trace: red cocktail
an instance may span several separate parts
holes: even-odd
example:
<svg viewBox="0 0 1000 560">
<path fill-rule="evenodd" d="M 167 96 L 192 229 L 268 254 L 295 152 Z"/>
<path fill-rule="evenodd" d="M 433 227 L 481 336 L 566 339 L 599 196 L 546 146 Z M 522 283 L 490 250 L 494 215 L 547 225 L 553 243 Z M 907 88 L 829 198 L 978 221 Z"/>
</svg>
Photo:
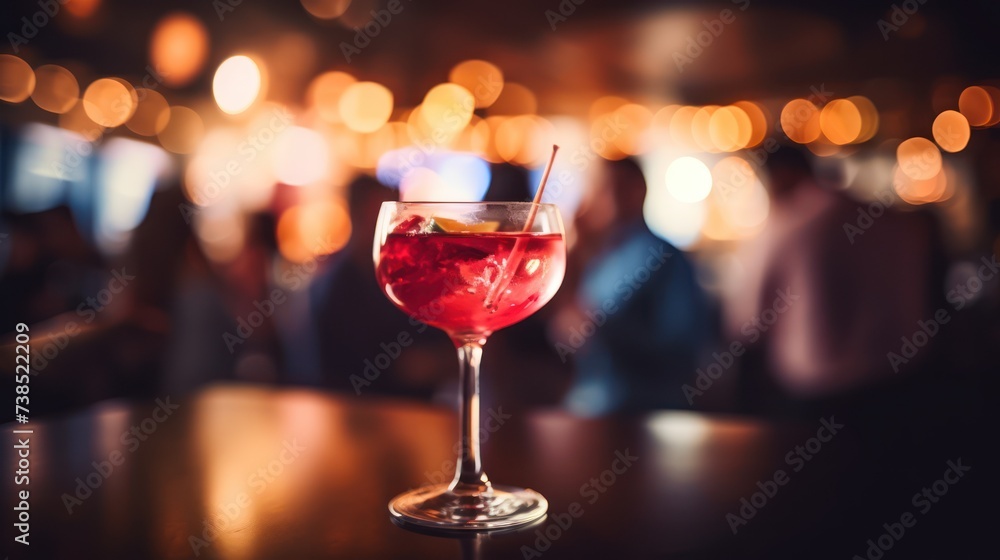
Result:
<svg viewBox="0 0 1000 560">
<path fill-rule="evenodd" d="M 443 330 L 454 336 L 486 335 L 522 320 L 542 307 L 557 291 L 565 270 L 565 243 L 560 234 L 513 233 L 390 233 L 380 250 L 381 257 L 377 272 L 379 282 L 390 299 L 404 311 L 419 320 Z M 487 306 L 486 300 L 491 291 L 498 293 L 496 304 Z"/>
<path fill-rule="evenodd" d="M 469 530 L 495 529 L 529 523 L 542 517 L 548 509 L 545 498 L 533 490 L 493 485 L 482 468 L 479 443 L 479 368 L 483 345 L 491 333 L 529 317 L 552 298 L 562 281 L 566 265 L 563 225 L 555 205 L 524 203 L 383 203 L 375 235 L 374 258 L 379 284 L 390 299 L 411 317 L 446 331 L 458 349 L 461 387 L 460 412 L 461 418 L 460 451 L 454 480 L 448 485 L 428 486 L 400 494 L 390 504 L 390 511 L 396 521 L 434 528 Z"/>
</svg>

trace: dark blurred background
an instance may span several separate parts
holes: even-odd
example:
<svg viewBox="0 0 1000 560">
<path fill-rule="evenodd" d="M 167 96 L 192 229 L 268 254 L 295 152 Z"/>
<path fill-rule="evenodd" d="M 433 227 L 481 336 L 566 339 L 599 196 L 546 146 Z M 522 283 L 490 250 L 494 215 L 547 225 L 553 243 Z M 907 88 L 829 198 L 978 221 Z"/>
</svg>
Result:
<svg viewBox="0 0 1000 560">
<path fill-rule="evenodd" d="M 11 357 L 15 324 L 26 323 L 32 333 L 34 414 L 67 411 L 104 399 L 186 393 L 216 381 L 317 387 L 366 398 L 386 394 L 451 403 L 456 389 L 454 353 L 445 335 L 406 317 L 380 293 L 370 260 L 377 207 L 384 200 L 530 200 L 552 143 L 562 148 L 543 200 L 560 205 L 568 231 L 570 266 L 558 296 L 537 315 L 492 337 L 484 356 L 485 400 L 509 407 L 561 407 L 586 417 L 620 411 L 683 408 L 761 415 L 809 413 L 847 403 L 893 414 L 905 411 L 980 419 L 998 366 L 1000 275 L 1000 134 L 999 4 L 985 1 L 711 2 L 441 2 L 360 0 L 129 2 L 116 0 L 16 1 L 3 12 L 6 39 L 0 58 L 0 317 Z M 415 342 L 397 352 L 392 343 L 404 332 Z"/>
</svg>

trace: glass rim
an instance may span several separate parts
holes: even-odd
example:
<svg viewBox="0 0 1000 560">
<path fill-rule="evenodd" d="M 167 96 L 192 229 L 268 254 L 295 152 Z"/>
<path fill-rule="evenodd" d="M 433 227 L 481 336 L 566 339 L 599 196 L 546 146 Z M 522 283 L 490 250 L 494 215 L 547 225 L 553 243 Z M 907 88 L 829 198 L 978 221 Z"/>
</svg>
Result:
<svg viewBox="0 0 1000 560">
<path fill-rule="evenodd" d="M 421 206 L 441 205 L 450 206 L 467 206 L 471 205 L 486 206 L 529 206 L 536 205 L 540 207 L 549 207 L 558 209 L 558 204 L 547 202 L 542 202 L 536 203 L 532 201 L 471 201 L 467 202 L 449 201 L 443 201 L 439 202 L 431 201 L 383 201 L 381 205 L 398 205 L 402 206 L 406 205 Z"/>
</svg>

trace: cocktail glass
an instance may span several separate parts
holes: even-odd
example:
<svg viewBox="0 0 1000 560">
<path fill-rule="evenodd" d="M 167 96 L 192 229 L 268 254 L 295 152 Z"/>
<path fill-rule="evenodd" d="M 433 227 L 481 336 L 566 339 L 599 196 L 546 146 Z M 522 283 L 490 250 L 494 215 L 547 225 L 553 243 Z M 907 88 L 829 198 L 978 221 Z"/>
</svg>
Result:
<svg viewBox="0 0 1000 560">
<path fill-rule="evenodd" d="M 387 202 L 382 205 L 375 233 L 373 254 L 377 278 L 388 299 L 413 318 L 447 332 L 458 350 L 460 379 L 460 454 L 452 483 L 427 486 L 400 494 L 389 503 L 390 514 L 402 522 L 437 529 L 479 530 L 496 529 L 531 523 L 544 515 L 548 506 L 546 498 L 532 490 L 492 484 L 484 471 L 480 454 L 479 403 L 479 372 L 483 346 L 493 332 L 523 320 L 547 303 L 558 290 L 566 269 L 566 252 L 562 219 L 555 205 L 523 202 L 478 203 Z"/>
</svg>

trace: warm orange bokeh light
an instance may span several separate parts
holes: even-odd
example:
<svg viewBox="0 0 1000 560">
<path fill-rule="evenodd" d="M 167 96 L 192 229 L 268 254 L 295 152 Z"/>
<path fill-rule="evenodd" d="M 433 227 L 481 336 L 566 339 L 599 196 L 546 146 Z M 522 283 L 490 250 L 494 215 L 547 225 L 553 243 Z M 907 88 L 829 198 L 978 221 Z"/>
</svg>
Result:
<svg viewBox="0 0 1000 560">
<path fill-rule="evenodd" d="M 906 140 L 897 147 L 897 159 L 900 170 L 911 179 L 920 180 L 930 179 L 939 174 L 942 168 L 942 157 L 936 145 L 928 139 L 920 137 L 915 137 Z"/>
<path fill-rule="evenodd" d="M 71 0 L 65 3 L 65 9 L 69 14 L 78 19 L 86 19 L 93 15 L 101 3 L 101 0 Z"/>
<path fill-rule="evenodd" d="M 454 83 L 445 83 L 433 87 L 425 96 L 420 108 L 419 116 L 430 129 L 432 139 L 441 136 L 452 137 L 469 124 L 475 108 L 475 99 L 472 93 L 463 87 Z"/>
<path fill-rule="evenodd" d="M 0 100 L 15 103 L 22 102 L 30 96 L 35 88 L 36 78 L 30 66 L 24 60 L 12 55 L 0 54 Z"/>
<path fill-rule="evenodd" d="M 157 135 L 162 146 L 167 150 L 174 153 L 185 154 L 193 152 L 201 141 L 205 133 L 205 126 L 200 116 L 192 109 L 181 106 L 175 106 L 170 108 L 167 124 Z"/>
<path fill-rule="evenodd" d="M 837 99 L 831 101 L 824 106 L 820 114 L 820 125 L 822 133 L 833 145 L 846 145 L 854 142 L 860 137 L 862 130 L 862 117 L 858 108 L 848 99 Z"/>
<path fill-rule="evenodd" d="M 939 114 L 933 122 L 932 129 L 934 140 L 943 150 L 953 153 L 958 152 L 965 148 L 969 142 L 971 133 L 969 123 L 965 116 L 957 111 L 948 110 Z"/>
<path fill-rule="evenodd" d="M 588 117 L 590 121 L 596 120 L 606 115 L 614 113 L 615 110 L 629 103 L 627 99 L 617 96 L 606 96 L 596 99 L 590 106 L 588 112 Z"/>
<path fill-rule="evenodd" d="M 59 126 L 64 129 L 71 131 L 83 137 L 89 141 L 95 141 L 103 135 L 104 127 L 94 122 L 86 113 L 82 103 L 77 103 L 66 112 L 59 115 Z"/>
<path fill-rule="evenodd" d="M 388 120 L 391 115 L 393 107 L 393 95 L 386 87 L 374 82 L 359 82 L 349 85 L 341 96 L 339 103 L 340 115 L 347 127 L 356 132 L 370 133 L 382 127 Z"/>
<path fill-rule="evenodd" d="M 753 124 L 750 118 L 742 108 L 733 105 L 720 108 L 711 115 L 709 122 L 709 136 L 713 145 L 720 150 L 730 152 L 745 148 L 750 144 L 753 132 Z"/>
<path fill-rule="evenodd" d="M 57 65 L 46 65 L 38 67 L 35 71 L 36 85 L 31 96 L 36 105 L 44 110 L 58 114 L 64 113 L 71 109 L 78 101 L 80 90 L 77 80 L 69 70 Z"/>
<path fill-rule="evenodd" d="M 947 173 L 943 170 L 926 179 L 914 179 L 906 174 L 901 167 L 897 167 L 894 176 L 893 186 L 898 196 L 907 203 L 915 205 L 944 201 L 950 197 Z"/>
<path fill-rule="evenodd" d="M 721 151 L 713 142 L 710 132 L 710 124 L 712 117 L 721 107 L 715 105 L 703 106 L 694 114 L 691 125 L 691 133 L 695 143 L 702 151 L 709 152 L 716 152 Z"/>
<path fill-rule="evenodd" d="M 535 95 L 526 87 L 517 83 L 506 83 L 503 88 L 499 96 L 488 110 L 488 114 L 492 116 L 495 115 L 512 116 L 534 114 L 537 112 L 537 101 Z"/>
<path fill-rule="evenodd" d="M 351 0 L 301 0 L 301 4 L 306 11 L 313 16 L 320 19 L 333 19 L 341 16 L 348 8 L 351 4 Z"/>
<path fill-rule="evenodd" d="M 750 121 L 751 125 L 751 132 L 750 137 L 745 146 L 749 148 L 753 147 L 761 143 L 767 135 L 768 127 L 768 117 L 764 110 L 756 103 L 749 101 L 738 101 L 732 105 L 737 107 L 745 113 Z"/>
<path fill-rule="evenodd" d="M 619 160 L 628 155 L 620 149 L 616 141 L 620 138 L 622 131 L 618 124 L 615 114 L 611 113 L 602 116 L 598 118 L 591 123 L 589 142 L 588 143 L 590 149 L 605 159 L 610 160 Z"/>
<path fill-rule="evenodd" d="M 471 92 L 475 99 L 475 108 L 483 108 L 491 106 L 501 94 L 504 84 L 503 72 L 496 66 L 486 61 L 480 60 L 468 60 L 458 64 L 452 68 L 449 74 L 449 81 L 462 87 Z"/>
<path fill-rule="evenodd" d="M 160 132 L 166 127 L 170 117 L 170 111 L 168 103 L 162 95 L 154 90 L 140 88 L 137 92 L 139 101 L 137 109 L 131 118 L 125 123 L 127 128 L 139 135 L 146 136 L 154 136 Z"/>
<path fill-rule="evenodd" d="M 157 74 L 155 78 L 172 87 L 184 86 L 196 77 L 203 67 L 209 51 L 209 37 L 206 29 L 199 19 L 187 13 L 177 13 L 166 16 L 158 23 L 152 34 L 150 46 L 151 63 Z"/>
<path fill-rule="evenodd" d="M 321 255 L 331 254 L 343 248 L 351 237 L 351 223 L 349 214 L 342 203 L 334 200 L 319 200 L 291 207 L 282 214 L 278 221 L 276 234 L 279 249 L 282 255 L 291 262 L 302 263 Z"/>
<path fill-rule="evenodd" d="M 819 138 L 821 130 L 820 121 L 820 110 L 811 102 L 804 99 L 793 99 L 787 103 L 781 111 L 780 122 L 783 130 L 790 140 L 803 144 L 815 141 Z"/>
<path fill-rule="evenodd" d="M 695 116 L 699 110 L 697 107 L 689 106 L 683 106 L 674 111 L 670 121 L 670 135 L 674 142 L 684 147 L 693 148 L 697 147 L 692 132 L 692 124 Z"/>
<path fill-rule="evenodd" d="M 851 102 L 858 111 L 861 118 L 861 129 L 859 134 L 853 143 L 860 143 L 870 140 L 878 132 L 879 126 L 879 114 L 873 102 L 868 98 L 864 96 L 852 96 L 845 99 Z"/>
<path fill-rule="evenodd" d="M 653 115 L 651 111 L 642 105 L 634 104 L 626 104 L 615 110 L 614 117 L 619 128 L 614 139 L 615 146 L 622 152 L 629 155 L 638 155 L 644 152 L 646 148 L 644 141 L 646 131 L 650 125 Z"/>
<path fill-rule="evenodd" d="M 969 124 L 974 127 L 987 126 L 992 120 L 994 111 L 999 110 L 994 105 L 993 100 L 988 91 L 984 88 L 977 86 L 972 86 L 965 89 L 961 94 L 959 100 L 959 110 L 967 119 Z"/>
<path fill-rule="evenodd" d="M 550 152 L 552 144 L 551 139 L 554 133 L 551 123 L 539 117 L 532 115 L 523 115 L 505 120 L 498 126 L 495 137 L 497 151 L 500 157 L 509 162 L 527 166 L 539 165 Z"/>
<path fill-rule="evenodd" d="M 90 84 L 84 94 L 82 102 L 87 116 L 96 123 L 109 128 L 122 125 L 132 116 L 138 106 L 138 97 L 136 91 L 126 81 L 116 78 L 102 78 Z"/>
<path fill-rule="evenodd" d="M 348 87 L 357 82 L 354 77 L 344 72 L 333 71 L 324 73 L 315 78 L 309 87 L 307 95 L 309 104 L 314 107 L 319 117 L 328 123 L 343 123 L 340 113 L 339 103 L 341 97 Z"/>
</svg>

